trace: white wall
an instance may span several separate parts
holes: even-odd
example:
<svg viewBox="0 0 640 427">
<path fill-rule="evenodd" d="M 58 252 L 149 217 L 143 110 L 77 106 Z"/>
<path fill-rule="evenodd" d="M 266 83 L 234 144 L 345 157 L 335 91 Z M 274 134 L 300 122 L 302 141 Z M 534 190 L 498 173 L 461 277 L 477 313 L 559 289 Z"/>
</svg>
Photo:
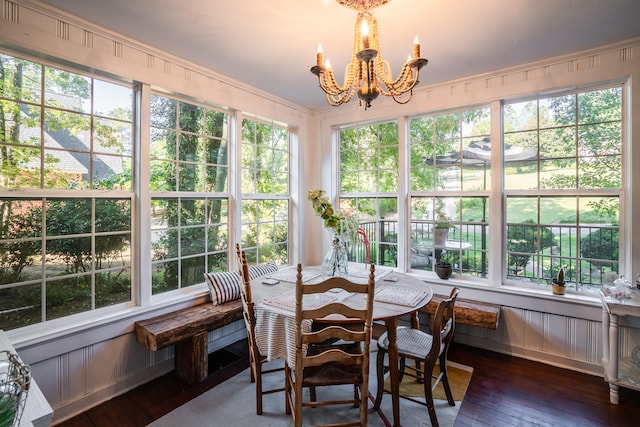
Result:
<svg viewBox="0 0 640 427">
<path fill-rule="evenodd" d="M 295 164 L 304 165 L 304 176 L 294 183 L 295 206 L 304 209 L 304 214 L 294 225 L 295 250 L 293 262 L 318 263 L 324 251 L 317 243 L 323 237 L 322 230 L 306 201 L 306 189 L 326 186 L 328 178 L 320 172 L 331 170 L 330 147 L 332 126 L 366 120 L 375 120 L 486 102 L 533 92 L 626 78 L 632 82 L 640 77 L 640 39 L 558 58 L 417 90 L 411 103 L 400 106 L 387 99 L 380 99 L 366 113 L 354 104 L 313 113 L 250 87 L 203 69 L 58 12 L 16 2 L 19 13 L 6 13 L 0 24 L 0 45 L 43 58 L 56 58 L 85 68 L 98 70 L 199 99 L 202 95 L 223 105 L 290 124 L 297 129 L 300 147 L 293 155 Z M 54 421 L 60 421 L 171 370 L 173 348 L 153 352 L 146 350 L 135 341 L 133 326 L 134 321 L 193 303 L 186 297 L 168 305 L 131 307 L 127 313 L 96 319 L 85 325 L 68 325 L 43 336 L 36 332 L 26 336 L 10 331 L 6 333 L 25 361 L 31 365 L 34 377 L 55 411 Z M 601 375 L 600 303 L 590 298 L 557 297 L 544 293 L 525 294 L 509 288 L 455 283 L 463 288 L 466 297 L 503 304 L 502 317 L 497 331 L 458 326 L 457 341 L 595 374 Z M 628 271 L 640 272 L 640 246 L 639 228 L 631 226 L 620 234 L 630 237 L 626 242 L 628 257 L 623 263 Z M 209 335 L 211 351 L 244 337 L 243 325 L 238 322 Z M 636 186 L 631 194 L 626 195 L 631 219 L 639 215 L 640 186 Z M 637 329 L 625 328 L 622 334 L 623 350 L 628 352 L 637 338 Z M 637 165 L 640 161 L 640 150 L 628 150 L 624 160 Z M 631 137 L 640 134 L 640 120 L 636 120 L 627 131 Z M 433 283 L 436 293 L 447 293 L 451 282 L 444 286 L 441 282 Z M 640 101 L 630 105 L 632 117 L 640 118 Z M 633 182 L 640 182 L 640 168 L 629 168 Z M 631 99 L 640 100 L 638 85 L 631 84 Z"/>
</svg>

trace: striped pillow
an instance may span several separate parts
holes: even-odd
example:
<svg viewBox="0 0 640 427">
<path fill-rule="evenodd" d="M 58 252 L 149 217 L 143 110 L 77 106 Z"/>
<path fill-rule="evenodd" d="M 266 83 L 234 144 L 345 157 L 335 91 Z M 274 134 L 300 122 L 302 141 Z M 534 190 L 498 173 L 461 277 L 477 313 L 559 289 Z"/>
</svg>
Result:
<svg viewBox="0 0 640 427">
<path fill-rule="evenodd" d="M 217 305 L 240 298 L 241 286 L 241 282 L 240 275 L 235 271 L 227 272 L 205 273 L 205 280 L 209 288 L 213 305 Z M 253 265 L 249 266 L 249 271 L 250 281 L 260 276 L 278 271 L 278 266 L 273 260 L 269 262 L 257 265 Z"/>
<path fill-rule="evenodd" d="M 209 288 L 213 305 L 217 305 L 241 298 L 240 297 L 241 285 L 239 271 L 232 271 L 228 272 L 204 273 L 205 280 Z"/>
<path fill-rule="evenodd" d="M 250 280 L 253 280 L 258 277 L 264 275 L 271 273 L 277 272 L 279 270 L 277 265 L 274 261 L 270 261 L 265 263 L 254 265 L 249 266 L 249 272 Z"/>
</svg>

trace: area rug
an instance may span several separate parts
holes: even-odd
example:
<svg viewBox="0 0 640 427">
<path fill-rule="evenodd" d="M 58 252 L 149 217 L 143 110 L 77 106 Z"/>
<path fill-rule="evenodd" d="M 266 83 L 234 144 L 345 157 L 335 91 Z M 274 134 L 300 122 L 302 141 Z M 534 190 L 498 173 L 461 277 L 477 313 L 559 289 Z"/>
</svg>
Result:
<svg viewBox="0 0 640 427">
<path fill-rule="evenodd" d="M 450 361 L 447 363 L 449 382 L 455 402 L 462 401 L 473 372 L 473 368 Z M 400 384 L 400 393 L 402 396 L 415 397 L 424 397 L 424 387 L 423 383 L 419 383 L 416 378 L 406 375 Z M 439 383 L 433 391 L 433 395 L 435 399 L 446 399 L 446 395 L 442 383 Z M 439 375 L 439 364 L 434 367 L 434 375 Z M 384 385 L 386 390 L 390 389 L 388 376 Z"/>
<path fill-rule="evenodd" d="M 272 427 L 287 427 L 293 425 L 290 415 L 285 414 L 284 393 L 276 393 L 263 396 L 263 416 L 256 415 L 255 394 L 255 384 L 249 382 L 249 370 L 245 370 L 152 423 L 151 427 L 199 426 L 244 427 L 263 426 Z M 350 406 L 332 407 L 305 408 L 303 425 L 311 425 L 335 422 L 358 418 L 357 410 Z M 408 426 L 430 426 L 429 418 L 425 407 L 405 399 L 400 399 L 401 424 Z M 368 425 L 375 427 L 387 427 L 392 419 L 391 397 L 385 393 L 380 411 L 375 411 L 370 403 Z M 435 405 L 440 426 L 449 427 L 453 425 L 462 402 L 458 401 L 452 408 L 446 401 L 437 399 Z M 337 391 L 335 387 L 318 389 L 318 398 L 322 400 L 322 394 L 329 390 L 333 398 L 338 393 L 345 393 L 345 396 L 352 396 L 353 391 L 352 387 L 345 387 Z M 284 381 L 282 373 L 264 376 L 265 388 L 269 388 Z M 376 390 L 375 354 L 372 355 L 370 390 Z M 269 364 L 278 365 L 280 361 L 274 361 Z"/>
</svg>

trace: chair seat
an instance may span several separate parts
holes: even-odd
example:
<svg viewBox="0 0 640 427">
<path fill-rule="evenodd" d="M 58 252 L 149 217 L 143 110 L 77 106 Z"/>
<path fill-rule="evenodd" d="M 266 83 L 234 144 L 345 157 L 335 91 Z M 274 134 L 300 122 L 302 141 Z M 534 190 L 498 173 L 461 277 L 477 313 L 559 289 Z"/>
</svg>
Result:
<svg viewBox="0 0 640 427">
<path fill-rule="evenodd" d="M 439 383 L 443 385 L 449 406 L 456 406 L 448 380 L 447 367 L 447 353 L 452 340 L 455 327 L 454 309 L 459 289 L 454 287 L 451 291 L 449 298 L 439 302 L 430 323 L 431 335 L 416 328 L 401 327 L 397 329 L 397 343 L 399 359 L 399 366 L 384 366 L 385 355 L 388 351 L 389 345 L 388 332 L 383 333 L 378 339 L 377 370 L 377 391 L 374 405 L 374 409 L 379 409 L 384 391 L 384 373 L 390 369 L 395 369 L 400 381 L 405 373 L 410 376 L 416 378 L 424 383 L 424 402 L 419 402 L 410 397 L 406 398 L 427 406 L 432 427 L 439 427 L 433 396 L 433 390 Z M 406 366 L 406 359 L 411 359 L 416 362 L 415 367 Z M 434 376 L 434 368 L 437 362 L 439 366 L 439 373 Z"/>
<path fill-rule="evenodd" d="M 339 366 L 331 364 L 315 368 L 305 368 L 304 371 L 302 383 L 304 387 L 332 385 L 338 385 L 359 383 L 362 381 L 361 368 L 358 366 L 347 367 L 349 366 Z"/>
<path fill-rule="evenodd" d="M 431 349 L 433 340 L 432 336 L 420 330 L 406 327 L 399 327 L 397 330 L 397 345 L 399 354 L 415 358 L 425 358 Z M 378 338 L 378 347 L 388 352 L 389 342 L 387 332 L 385 332 Z"/>
</svg>

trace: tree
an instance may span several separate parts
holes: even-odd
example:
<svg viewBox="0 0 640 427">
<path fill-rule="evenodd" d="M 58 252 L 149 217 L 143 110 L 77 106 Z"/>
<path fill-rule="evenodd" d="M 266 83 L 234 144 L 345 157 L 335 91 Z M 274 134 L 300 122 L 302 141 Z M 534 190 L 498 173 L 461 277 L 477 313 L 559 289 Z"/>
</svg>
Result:
<svg viewBox="0 0 640 427">
<path fill-rule="evenodd" d="M 618 271 L 617 266 L 617 262 L 619 258 L 619 229 L 600 228 L 582 237 L 580 243 L 581 256 L 590 259 L 590 263 L 600 268 L 605 267 L 610 267 L 613 271 Z M 597 261 L 597 260 L 610 260 L 615 262 Z"/>
<path fill-rule="evenodd" d="M 567 157 L 575 156 L 575 137 L 578 139 L 578 183 L 573 175 L 556 174 L 543 180 L 542 185 L 546 188 L 554 188 L 558 189 L 569 188 L 617 188 L 621 187 L 621 146 L 622 140 L 621 121 L 621 87 L 614 88 L 552 98 L 549 107 L 547 120 L 559 127 L 553 132 L 554 138 L 547 145 L 551 147 L 560 147 L 568 144 L 558 144 L 558 141 L 566 140 L 567 136 L 563 127 L 577 123 L 588 123 L 588 125 L 578 126 L 578 134 L 569 135 L 569 145 L 573 151 Z M 592 205 L 595 210 L 617 214 L 617 202 L 612 198 L 608 204 Z M 568 154 L 556 151 L 558 163 Z M 559 167 L 564 166 L 560 162 Z"/>
<path fill-rule="evenodd" d="M 47 202 L 47 234 L 53 236 L 63 236 L 69 234 L 86 234 L 92 231 L 92 223 L 97 231 L 114 231 L 130 229 L 131 211 L 128 203 L 115 199 L 96 199 L 95 204 L 95 223 L 92 214 L 92 199 L 66 199 L 64 200 L 51 200 Z M 47 254 L 59 256 L 67 263 L 67 270 L 72 273 L 77 273 L 87 271 L 91 268 L 91 261 L 95 259 L 95 269 L 101 269 L 104 261 L 124 247 L 130 240 L 129 233 L 123 234 L 113 234 L 100 236 L 95 238 L 95 253 L 92 249 L 91 239 L 87 237 L 57 238 L 47 241 Z M 35 208 L 29 212 L 25 224 L 30 225 L 26 230 L 35 228 L 35 224 L 42 223 L 42 208 Z"/>
<path fill-rule="evenodd" d="M 553 246 L 554 242 L 554 236 L 552 231 L 546 227 L 538 227 L 534 220 L 528 219 L 521 224 L 508 226 L 507 233 L 508 266 L 515 266 L 515 274 L 518 275 L 518 268 L 524 269 L 528 263 L 531 256 L 545 248 Z"/>
</svg>

